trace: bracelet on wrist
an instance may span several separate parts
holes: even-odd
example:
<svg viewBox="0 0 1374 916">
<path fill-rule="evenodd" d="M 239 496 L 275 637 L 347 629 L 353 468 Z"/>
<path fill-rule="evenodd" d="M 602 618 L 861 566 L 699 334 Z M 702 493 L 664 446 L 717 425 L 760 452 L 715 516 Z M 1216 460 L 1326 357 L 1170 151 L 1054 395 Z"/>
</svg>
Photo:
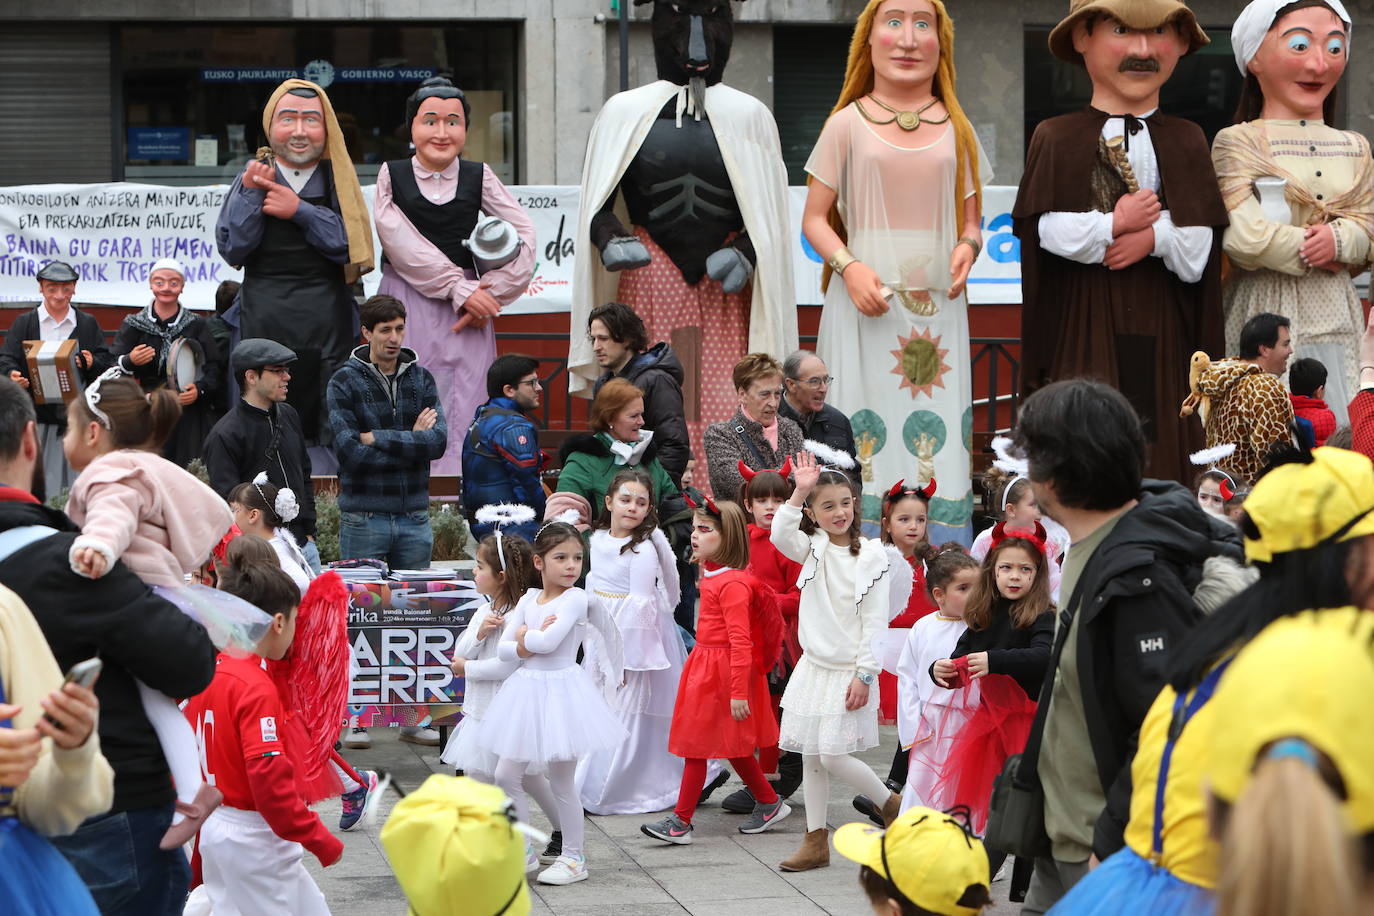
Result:
<svg viewBox="0 0 1374 916">
<path fill-rule="evenodd" d="M 956 247 L 960 244 L 966 244 L 972 248 L 975 260 L 982 251 L 982 245 L 980 241 L 971 237 L 965 236 L 961 236 L 956 242 Z"/>
<path fill-rule="evenodd" d="M 827 259 L 827 263 L 835 273 L 842 275 L 847 267 L 858 260 L 845 246 L 841 246 Z"/>
</svg>

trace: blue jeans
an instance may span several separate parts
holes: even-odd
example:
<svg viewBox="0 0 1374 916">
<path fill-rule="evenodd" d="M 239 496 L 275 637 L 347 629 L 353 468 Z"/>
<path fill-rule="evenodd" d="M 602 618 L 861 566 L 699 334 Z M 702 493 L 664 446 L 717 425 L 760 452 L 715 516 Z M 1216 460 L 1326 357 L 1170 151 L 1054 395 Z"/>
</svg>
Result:
<svg viewBox="0 0 1374 916">
<path fill-rule="evenodd" d="M 317 545 L 314 539 L 307 539 L 302 546 L 302 553 L 308 564 L 312 572 L 316 575 L 321 574 L 321 561 Z"/>
<path fill-rule="evenodd" d="M 173 804 L 160 807 L 133 810 L 87 819 L 72 835 L 51 839 L 52 843 L 75 868 L 104 916 L 170 916 L 181 914 L 188 894 L 191 872 L 185 855 L 181 849 L 161 851 L 158 844 L 171 822 Z"/>
<path fill-rule="evenodd" d="M 340 547 L 341 559 L 357 559 L 361 558 L 383 560 L 392 568 L 409 569 L 429 568 L 432 560 L 433 534 L 427 509 L 408 513 L 340 512 Z"/>
</svg>

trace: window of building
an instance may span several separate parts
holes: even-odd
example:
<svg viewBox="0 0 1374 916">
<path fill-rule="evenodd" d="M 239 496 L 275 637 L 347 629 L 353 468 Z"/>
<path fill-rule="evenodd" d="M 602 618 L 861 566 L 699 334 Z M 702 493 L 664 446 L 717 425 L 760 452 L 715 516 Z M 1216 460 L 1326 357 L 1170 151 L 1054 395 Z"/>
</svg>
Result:
<svg viewBox="0 0 1374 916">
<path fill-rule="evenodd" d="M 186 25 L 127 26 L 120 30 L 119 55 L 122 65 L 124 179 L 167 184 L 228 183 L 266 140 L 261 129 L 262 107 L 281 80 L 298 76 L 325 86 L 361 179 L 368 184 L 384 161 L 410 155 L 408 126 L 404 124 L 404 101 L 423 79 L 436 74 L 449 76 L 473 105 L 463 158 L 486 161 L 504 182 L 516 182 L 517 24 L 475 22 L 449 27 L 418 25 Z"/>
<path fill-rule="evenodd" d="M 843 85 L 853 23 L 830 26 L 774 26 L 774 86 L 773 107 L 790 185 L 806 184 L 805 165 Z"/>
<path fill-rule="evenodd" d="M 1211 43 L 1180 60 L 1174 73 L 1161 91 L 1161 111 L 1190 120 L 1202 126 L 1209 143 L 1221 129 L 1231 124 L 1243 82 L 1235 63 L 1228 27 L 1221 29 L 1205 29 Z M 1088 106 L 1093 90 L 1085 68 L 1062 61 L 1050 54 L 1047 41 L 1052 27 L 1028 27 L 1025 31 L 1025 140 L 1028 147 L 1037 124 L 1049 118 L 1080 110 Z"/>
</svg>

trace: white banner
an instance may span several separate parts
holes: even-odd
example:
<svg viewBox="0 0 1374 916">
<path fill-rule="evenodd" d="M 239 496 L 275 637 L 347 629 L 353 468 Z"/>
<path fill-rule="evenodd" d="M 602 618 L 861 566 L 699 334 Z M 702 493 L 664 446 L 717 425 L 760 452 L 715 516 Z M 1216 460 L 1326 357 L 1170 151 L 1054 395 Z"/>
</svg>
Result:
<svg viewBox="0 0 1374 916">
<path fill-rule="evenodd" d="M 0 190 L 0 302 L 37 300 L 35 272 L 54 259 L 70 263 L 80 274 L 76 302 L 140 307 L 152 300 L 147 279 L 152 263 L 163 256 L 181 260 L 188 273 L 183 303 L 193 309 L 212 310 L 218 283 L 242 277 L 218 256 L 213 228 L 228 185 L 177 187 L 126 183 L 8 186 Z M 571 186 L 513 186 L 509 189 L 529 212 L 537 233 L 535 272 L 527 294 L 504 311 L 508 314 L 568 311 L 570 307 L 579 188 Z M 1016 188 L 999 186 L 986 189 L 984 207 L 984 250 L 975 265 L 968 293 L 972 303 L 1020 303 L 1019 241 L 1011 234 L 1010 211 Z M 795 301 L 799 304 L 820 304 L 821 261 L 799 231 L 806 188 L 791 188 L 791 215 L 794 250 Z M 375 294 L 381 273 L 374 271 L 363 277 L 364 290 Z M 363 188 L 370 208 L 375 186 Z"/>
</svg>

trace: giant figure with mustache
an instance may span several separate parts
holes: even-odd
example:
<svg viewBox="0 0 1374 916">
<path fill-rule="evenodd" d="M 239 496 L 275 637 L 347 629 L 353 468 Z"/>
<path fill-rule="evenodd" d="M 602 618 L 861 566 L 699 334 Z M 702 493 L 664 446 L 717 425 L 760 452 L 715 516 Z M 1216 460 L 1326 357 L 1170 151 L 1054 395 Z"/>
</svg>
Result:
<svg viewBox="0 0 1374 916">
<path fill-rule="evenodd" d="M 599 370 L 583 332 L 591 309 L 612 299 L 629 303 L 643 319 L 652 340 L 667 340 L 685 365 L 684 400 L 693 455 L 701 455 L 703 426 L 732 416 L 738 402 L 730 371 L 746 352 L 789 353 L 798 345 L 786 176 L 776 124 L 762 101 L 720 83 L 734 36 L 728 0 L 635 0 L 636 5 L 654 2 L 651 22 L 658 81 L 613 96 L 599 113 L 590 135 L 583 174 L 572 309 L 569 367 L 572 393 L 589 396 Z"/>
<path fill-rule="evenodd" d="M 1194 350 L 1216 351 L 1222 341 L 1219 245 L 1227 220 L 1203 132 L 1195 123 L 1159 112 L 1160 90 L 1180 59 L 1208 43 L 1192 12 L 1180 0 L 1072 0 L 1069 15 L 1050 33 L 1049 48 L 1058 58 L 1086 68 L 1094 86 L 1090 108 L 1041 122 L 1033 137 L 1012 218 L 1022 251 L 1022 395 L 1055 380 L 1079 376 L 1097 377 L 1122 390 L 1140 415 L 1150 447 L 1148 474 L 1178 481 L 1189 473 L 1188 454 L 1201 446 L 1200 429 L 1180 422 L 1175 413 L 1186 395 L 1187 361 Z"/>
</svg>

